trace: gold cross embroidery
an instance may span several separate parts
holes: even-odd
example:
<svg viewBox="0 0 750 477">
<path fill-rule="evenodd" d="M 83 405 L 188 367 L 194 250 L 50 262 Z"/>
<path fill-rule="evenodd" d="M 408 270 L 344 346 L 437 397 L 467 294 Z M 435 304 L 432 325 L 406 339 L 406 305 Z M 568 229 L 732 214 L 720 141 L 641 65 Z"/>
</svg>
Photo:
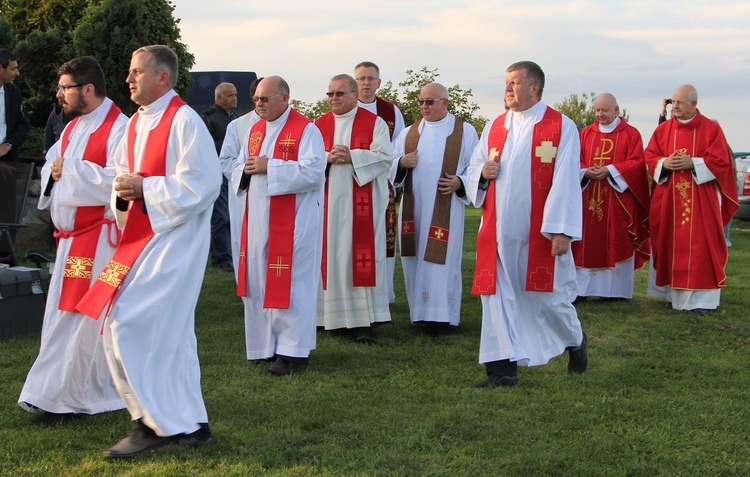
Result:
<svg viewBox="0 0 750 477">
<path fill-rule="evenodd" d="M 444 234 L 443 229 L 441 228 L 437 228 L 434 233 L 434 236 L 439 240 L 441 240 Z"/>
<path fill-rule="evenodd" d="M 288 153 L 293 150 L 292 146 L 296 143 L 296 139 L 292 139 L 291 133 L 288 133 L 285 138 L 279 141 L 280 147 L 283 154 L 282 159 L 286 161 Z"/>
<path fill-rule="evenodd" d="M 540 158 L 542 163 L 551 163 L 554 158 L 556 157 L 557 147 L 552 146 L 552 141 L 542 141 L 540 146 L 535 147 L 535 155 Z"/>
<path fill-rule="evenodd" d="M 93 265 L 93 259 L 81 257 L 68 257 L 66 261 L 66 268 L 64 274 L 65 277 L 82 278 L 91 278 L 91 268 Z"/>
<path fill-rule="evenodd" d="M 493 147 L 490 151 L 489 160 L 497 162 L 497 159 L 500 154 L 500 152 L 497 148 Z"/>
<path fill-rule="evenodd" d="M 269 264 L 269 268 L 276 270 L 276 277 L 280 277 L 282 272 L 282 270 L 287 270 L 290 268 L 289 264 L 285 264 L 282 262 L 282 258 L 281 256 L 277 256 L 277 258 L 276 263 L 273 263 Z"/>
</svg>

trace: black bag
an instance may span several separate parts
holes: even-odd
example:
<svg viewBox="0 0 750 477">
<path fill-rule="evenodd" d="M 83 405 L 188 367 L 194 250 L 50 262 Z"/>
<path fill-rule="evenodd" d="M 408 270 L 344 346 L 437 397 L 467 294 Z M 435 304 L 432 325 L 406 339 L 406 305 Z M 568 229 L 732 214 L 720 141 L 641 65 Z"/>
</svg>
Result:
<svg viewBox="0 0 750 477">
<path fill-rule="evenodd" d="M 10 267 L 8 268 L 0 268 L 0 339 L 7 338 L 31 332 L 39 332 L 42 328 L 46 298 L 49 285 L 49 273 L 43 269 L 23 267 Z"/>
</svg>

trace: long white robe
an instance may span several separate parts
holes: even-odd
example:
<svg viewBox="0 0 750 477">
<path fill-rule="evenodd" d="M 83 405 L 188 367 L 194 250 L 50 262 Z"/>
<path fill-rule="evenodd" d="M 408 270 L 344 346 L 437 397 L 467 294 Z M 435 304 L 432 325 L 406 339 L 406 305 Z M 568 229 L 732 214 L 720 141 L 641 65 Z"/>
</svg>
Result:
<svg viewBox="0 0 750 477">
<path fill-rule="evenodd" d="M 456 117 L 449 112 L 444 119 L 432 122 L 422 121 L 419 126 L 418 165 L 406 173 L 412 175 L 412 189 L 414 197 L 414 218 L 417 255 L 412 257 L 401 257 L 410 312 L 411 322 L 442 322 L 457 326 L 460 322 L 460 313 L 462 293 L 462 268 L 464 221 L 464 208 L 469 202 L 468 195 L 461 198 L 454 192 L 451 197 L 450 233 L 445 265 L 425 261 L 424 257 L 437 191 L 437 185 L 442 169 L 446 139 L 453 131 Z M 469 160 L 478 142 L 477 132 L 472 125 L 463 122 L 463 136 L 456 174 L 465 185 Z M 412 125 L 399 135 L 395 143 L 393 164 L 390 173 L 391 180 L 398 186 L 402 186 L 406 176 L 399 182 L 395 182 L 399 160 L 405 153 L 406 137 Z M 399 213 L 399 231 L 402 223 L 402 207 Z"/>
<path fill-rule="evenodd" d="M 534 124 L 541 122 L 547 106 L 540 102 L 522 113 L 508 112 L 505 125 L 509 133 L 500 158 L 500 168 L 495 187 L 497 247 L 497 285 L 495 294 L 481 297 L 483 308 L 479 363 L 508 359 L 524 366 L 541 365 L 564 352 L 565 348 L 579 346 L 582 340 L 582 329 L 575 309 L 571 303 L 577 292 L 574 263 L 571 251 L 555 259 L 554 291 L 550 293 L 530 292 L 525 290 L 528 253 L 531 201 L 530 179 L 531 140 Z M 577 241 L 581 238 L 582 216 L 582 203 L 578 173 L 580 166 L 580 143 L 577 129 L 572 121 L 563 115 L 562 135 L 555 162 L 552 188 L 545 203 L 541 232 L 550 239 L 553 234 L 565 234 Z M 482 168 L 488 159 L 488 136 L 494 120 L 487 124 L 472 156 L 469 168 L 467 192 L 476 207 L 482 207 L 487 192 L 479 188 Z"/>
<path fill-rule="evenodd" d="M 392 257 L 386 257 L 386 272 L 389 303 L 395 302 L 395 292 L 393 283 L 394 277 L 396 256 Z M 396 140 L 405 127 L 405 123 L 403 115 L 398 107 L 394 103 L 394 116 L 395 114 L 394 129 L 391 143 L 394 148 Z M 357 105 L 377 115 L 377 100 L 367 104 L 359 100 Z M 392 185 L 394 180 L 389 179 Z"/>
<path fill-rule="evenodd" d="M 253 124 L 260 119 L 257 113 L 253 110 L 229 123 L 219 156 L 222 172 L 227 180 L 231 180 L 233 170 L 243 145 L 243 141 L 247 144 L 247 134 Z M 238 263 L 240 249 L 239 245 L 241 236 L 241 222 L 237 221 L 236 217 L 242 217 L 244 210 L 244 195 L 241 197 L 231 191 L 228 195 L 228 207 L 230 219 L 230 241 L 235 279 L 237 275 Z"/>
<path fill-rule="evenodd" d="M 143 418 L 143 423 L 162 437 L 199 430 L 199 423 L 208 422 L 200 386 L 200 372 L 194 328 L 195 310 L 203 279 L 210 241 L 210 220 L 213 203 L 218 196 L 221 183 L 221 173 L 214 143 L 204 123 L 195 111 L 186 106 L 178 110 L 172 123 L 166 153 L 166 175 L 162 177 L 148 177 L 143 180 L 143 195 L 154 236 L 137 259 L 115 296 L 104 330 L 104 340 L 107 359 L 116 385 L 133 419 Z M 139 170 L 149 132 L 158 124 L 175 92 L 171 91 L 149 105 L 140 108 L 135 147 L 135 170 Z M 124 138 L 114 158 L 118 175 L 128 172 L 127 142 Z M 125 214 L 116 210 L 117 223 L 124 226 Z M 116 196 L 113 191 L 112 200 L 113 211 Z"/>
<path fill-rule="evenodd" d="M 316 343 L 316 307 L 322 249 L 322 214 L 326 159 L 322 135 L 312 122 L 306 126 L 298 146 L 298 162 L 288 161 L 273 157 L 277 137 L 289 117 L 290 107 L 280 117 L 266 125 L 266 136 L 258 155 L 269 158 L 267 174 L 252 175 L 247 191 L 238 191 L 248 153 L 247 148 L 248 131 L 230 180 L 230 195 L 241 202 L 248 199 L 247 296 L 243 298 L 245 317 L 245 331 L 248 360 L 264 359 L 278 355 L 306 358 Z M 263 308 L 267 263 L 267 250 L 269 239 L 268 233 L 270 196 L 296 194 L 293 260 L 290 305 L 288 309 Z M 231 217 L 238 224 L 242 223 L 243 215 Z"/>
<path fill-rule="evenodd" d="M 328 174 L 327 288 L 320 291 L 318 301 L 318 325 L 330 329 L 365 327 L 377 322 L 390 322 L 391 318 L 388 303 L 385 257 L 386 253 L 385 212 L 388 202 L 388 174 L 392 161 L 392 148 L 386 123 L 377 117 L 370 150 L 359 149 L 351 150 L 352 163 L 331 164 Z M 376 277 L 376 287 L 354 287 L 352 279 L 352 246 L 353 184 L 355 180 L 361 186 L 371 182 L 372 186 Z M 333 145 L 350 146 L 352 127 L 357 109 L 355 106 L 350 112 L 335 116 L 335 131 Z"/>
<path fill-rule="evenodd" d="M 56 254 L 57 266 L 51 277 L 45 310 L 39 354 L 27 377 L 18 401 L 19 405 L 26 410 L 31 410 L 27 403 L 49 412 L 93 414 L 120 409 L 124 407 L 112 380 L 104 353 L 101 334 L 102 322 L 74 312 L 62 311 L 58 309 L 66 260 L 73 238 L 59 238 Z M 110 110 L 113 102 L 106 97 L 101 105 L 89 114 L 80 117 L 70 135 L 70 141 L 65 152 L 62 175 L 52 189 L 49 197 L 40 195 L 38 206 L 40 210 L 49 208 L 53 222 L 59 230 L 74 230 L 75 218 L 78 207 L 88 206 L 108 206 L 115 172 L 112 158 L 124 133 L 127 117 L 121 114 L 112 127 L 106 144 L 107 164 L 103 167 L 82 158 L 90 136 L 100 127 Z M 117 237 L 116 225 L 102 226 L 97 245 L 92 272 L 92 282 L 96 279 L 114 253 Z M 42 191 L 51 179 L 50 167 L 53 161 L 61 155 L 61 139 L 47 151 L 45 164 L 42 169 Z M 105 216 L 112 220 L 112 212 L 106 207 Z"/>
</svg>

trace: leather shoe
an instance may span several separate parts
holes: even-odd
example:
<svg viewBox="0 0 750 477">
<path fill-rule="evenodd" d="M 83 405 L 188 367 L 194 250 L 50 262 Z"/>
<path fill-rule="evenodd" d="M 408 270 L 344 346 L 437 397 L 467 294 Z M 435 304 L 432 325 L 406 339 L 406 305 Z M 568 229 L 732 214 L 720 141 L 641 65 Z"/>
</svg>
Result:
<svg viewBox="0 0 750 477">
<path fill-rule="evenodd" d="M 567 367 L 568 373 L 583 373 L 587 370 L 588 360 L 587 337 L 586 333 L 584 331 L 581 345 L 575 348 L 571 347 L 568 348 L 569 358 L 568 369 Z"/>
<path fill-rule="evenodd" d="M 189 434 L 180 434 L 173 437 L 176 444 L 182 447 L 193 448 L 207 446 L 212 440 L 212 434 L 208 425 L 208 423 L 201 423 L 198 430 Z"/>
<path fill-rule="evenodd" d="M 472 388 L 485 388 L 504 387 L 508 387 L 515 386 L 518 382 L 518 376 L 508 376 L 488 375 L 486 380 L 476 384 L 472 385 Z"/>
<path fill-rule="evenodd" d="M 354 342 L 359 343 L 364 343 L 368 344 L 376 342 L 376 338 L 374 333 L 371 327 L 361 327 L 357 328 L 352 328 L 351 333 L 351 338 Z"/>
<path fill-rule="evenodd" d="M 134 457 L 166 445 L 170 443 L 170 438 L 156 435 L 154 431 L 140 421 L 135 421 L 133 426 L 128 432 L 125 437 L 111 448 L 104 452 L 105 456 L 111 458 L 125 458 Z"/>
<path fill-rule="evenodd" d="M 289 375 L 293 372 L 294 368 L 294 363 L 290 360 L 277 356 L 274 362 L 270 364 L 268 368 L 268 372 L 273 375 L 280 376 Z"/>
</svg>

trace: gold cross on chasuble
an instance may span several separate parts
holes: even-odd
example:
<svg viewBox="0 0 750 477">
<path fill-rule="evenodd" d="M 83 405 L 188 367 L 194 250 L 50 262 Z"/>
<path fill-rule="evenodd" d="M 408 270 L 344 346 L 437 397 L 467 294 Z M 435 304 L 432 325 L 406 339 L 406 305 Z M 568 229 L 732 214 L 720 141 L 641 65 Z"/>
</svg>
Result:
<svg viewBox="0 0 750 477">
<path fill-rule="evenodd" d="M 292 139 L 292 134 L 288 133 L 284 138 L 278 141 L 279 149 L 282 154 L 282 158 L 284 161 L 288 161 L 288 154 L 294 151 L 294 144 L 296 143 L 296 139 Z"/>
<path fill-rule="evenodd" d="M 554 147 L 552 141 L 542 141 L 540 146 L 535 147 L 535 155 L 540 158 L 542 163 L 552 163 L 552 160 L 556 157 L 557 147 Z"/>
<path fill-rule="evenodd" d="M 280 277 L 283 270 L 287 270 L 290 268 L 288 264 L 284 264 L 281 256 L 277 256 L 276 262 L 274 263 L 269 263 L 269 268 L 275 270 L 276 272 L 276 277 Z"/>
</svg>

